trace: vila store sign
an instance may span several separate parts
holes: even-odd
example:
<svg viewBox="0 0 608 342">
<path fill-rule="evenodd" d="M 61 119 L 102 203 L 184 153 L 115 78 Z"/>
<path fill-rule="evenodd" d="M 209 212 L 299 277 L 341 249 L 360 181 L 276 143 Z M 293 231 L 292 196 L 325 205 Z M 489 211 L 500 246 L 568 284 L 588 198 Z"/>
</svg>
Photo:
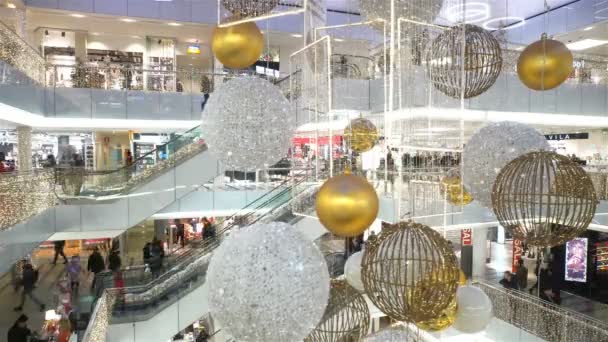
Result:
<svg viewBox="0 0 608 342">
<path fill-rule="evenodd" d="M 589 133 L 584 132 L 586 133 L 575 133 L 555 134 L 551 134 L 545 135 L 545 139 L 553 141 L 568 140 L 572 140 L 589 139 Z"/>
<path fill-rule="evenodd" d="M 513 247 L 512 268 L 512 272 L 516 272 L 518 264 L 518 261 L 522 258 L 523 254 L 523 241 L 521 240 L 514 239 L 513 242 Z"/>
<path fill-rule="evenodd" d="M 461 232 L 461 245 L 464 246 L 472 246 L 472 229 L 462 229 Z"/>
</svg>

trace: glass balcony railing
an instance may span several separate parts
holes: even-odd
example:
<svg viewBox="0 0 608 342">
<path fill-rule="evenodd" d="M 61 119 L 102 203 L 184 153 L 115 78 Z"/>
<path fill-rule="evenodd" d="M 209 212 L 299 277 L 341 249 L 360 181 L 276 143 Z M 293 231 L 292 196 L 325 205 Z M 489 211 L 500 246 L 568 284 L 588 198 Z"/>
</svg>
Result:
<svg viewBox="0 0 608 342">
<path fill-rule="evenodd" d="M 207 268 L 211 252 L 220 244 L 224 236 L 229 233 L 231 229 L 244 225 L 273 220 L 292 210 L 290 204 L 295 199 L 304 194 L 314 184 L 311 170 L 302 170 L 237 212 L 225 221 L 225 225 L 217 229 L 214 237 L 203 240 L 196 244 L 187 252 L 167 261 L 164 267 L 167 271 L 159 277 L 150 281 L 151 276 L 139 268 L 121 271 L 120 276 L 134 286 L 119 288 L 110 288 L 104 290 L 98 300 L 83 341 L 103 341 L 106 337 L 107 328 L 109 324 L 131 323 L 147 320 L 174 303 L 179 302 L 188 294 L 202 286 Z M 97 281 L 97 284 L 111 284 L 112 282 Z M 171 322 L 169 326 L 175 326 L 175 322 Z M 134 323 L 133 330 L 138 329 Z"/>
</svg>

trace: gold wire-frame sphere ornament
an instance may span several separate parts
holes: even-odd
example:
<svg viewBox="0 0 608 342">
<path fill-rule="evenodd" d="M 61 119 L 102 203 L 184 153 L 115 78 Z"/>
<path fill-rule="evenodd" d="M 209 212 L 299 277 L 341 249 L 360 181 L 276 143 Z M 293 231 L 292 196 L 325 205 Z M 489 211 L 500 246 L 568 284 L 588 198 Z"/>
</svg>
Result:
<svg viewBox="0 0 608 342">
<path fill-rule="evenodd" d="M 373 303 L 384 313 L 395 320 L 410 322 L 420 322 L 439 317 L 442 313 L 455 298 L 459 275 L 459 268 L 453 251 L 448 242 L 438 232 L 427 226 L 409 221 L 397 223 L 393 225 L 385 224 L 382 231 L 374 241 L 369 242 L 362 261 L 362 280 L 366 292 Z"/>
<path fill-rule="evenodd" d="M 370 324 L 370 313 L 367 303 L 361 293 L 352 287 L 344 280 L 332 280 L 331 285 L 329 299 L 324 315 L 317 327 L 312 331 L 304 341 L 307 342 L 331 342 L 360 341 L 367 334 Z"/>
<path fill-rule="evenodd" d="M 430 331 L 439 331 L 447 328 L 451 326 L 455 322 L 457 310 L 457 301 L 456 296 L 450 303 L 446 309 L 444 309 L 438 317 L 424 321 L 416 322 L 416 326 L 423 330 Z"/>
<path fill-rule="evenodd" d="M 255 17 L 263 15 L 271 12 L 278 4 L 280 0 L 222 0 L 222 6 L 237 17 L 233 17 L 231 21 L 237 18 L 251 17 Z"/>
<path fill-rule="evenodd" d="M 566 45 L 559 41 L 548 39 L 546 34 L 543 34 L 539 40 L 527 46 L 520 55 L 517 62 L 517 70 L 518 76 L 522 83 L 531 89 L 540 91 L 553 89 L 565 82 L 572 72 L 573 68 L 573 55 Z"/>
<path fill-rule="evenodd" d="M 501 72 L 503 61 L 502 52 L 499 42 L 490 32 L 476 25 L 466 24 L 464 30 L 465 44 L 463 44 L 462 25 L 455 26 L 443 32 L 433 40 L 426 56 L 427 70 L 428 77 L 435 88 L 450 97 L 458 99 L 462 96 L 462 80 L 464 76 L 464 98 L 470 98 L 480 95 L 493 85 Z M 463 45 L 466 45 L 463 60 Z"/>
<path fill-rule="evenodd" d="M 520 156 L 503 167 L 497 177 L 492 190 L 492 202 L 493 210 L 500 224 L 512 234 L 515 239 L 523 240 L 532 246 L 550 247 L 562 244 L 584 232 L 594 216 L 598 202 L 592 181 L 582 167 L 568 158 L 554 152 L 544 151 L 533 151 Z"/>
<path fill-rule="evenodd" d="M 361 153 L 371 150 L 374 147 L 378 140 L 378 131 L 375 125 L 367 119 L 363 118 L 356 118 L 349 123 L 344 130 L 344 138 L 346 146 L 351 148 L 353 151 Z"/>
</svg>

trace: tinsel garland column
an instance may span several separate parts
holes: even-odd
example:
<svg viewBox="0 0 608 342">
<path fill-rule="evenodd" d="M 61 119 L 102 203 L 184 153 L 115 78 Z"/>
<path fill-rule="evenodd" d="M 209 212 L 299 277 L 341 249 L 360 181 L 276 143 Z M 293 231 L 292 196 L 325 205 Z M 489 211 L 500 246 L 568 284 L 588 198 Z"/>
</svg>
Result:
<svg viewBox="0 0 608 342">
<path fill-rule="evenodd" d="M 17 140 L 18 156 L 17 165 L 19 171 L 28 171 L 32 169 L 32 128 L 28 126 L 18 126 L 17 129 L 17 134 L 18 142 Z"/>
</svg>

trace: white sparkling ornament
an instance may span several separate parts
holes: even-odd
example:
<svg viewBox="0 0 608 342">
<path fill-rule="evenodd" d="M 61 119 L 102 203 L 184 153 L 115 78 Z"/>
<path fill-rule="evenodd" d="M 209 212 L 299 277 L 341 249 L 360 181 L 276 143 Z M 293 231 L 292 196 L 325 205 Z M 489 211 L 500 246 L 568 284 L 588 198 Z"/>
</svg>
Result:
<svg viewBox="0 0 608 342">
<path fill-rule="evenodd" d="M 453 327 L 458 330 L 465 333 L 476 333 L 484 330 L 491 320 L 493 316 L 492 309 L 492 303 L 490 299 L 480 288 L 473 286 L 459 286 L 457 293 L 457 308 L 456 318 Z"/>
<path fill-rule="evenodd" d="M 413 333 L 401 326 L 394 326 L 380 331 L 376 333 L 365 338 L 363 342 L 413 342 L 417 340 Z"/>
<path fill-rule="evenodd" d="M 466 188 L 480 204 L 488 208 L 492 207 L 491 194 L 492 188 L 498 174 L 502 168 L 512 160 L 527 152 L 542 150 L 550 150 L 550 146 L 543 135 L 533 128 L 520 123 L 506 121 L 487 125 L 475 133 L 466 144 L 463 153 L 464 172 L 462 178 Z"/>
<path fill-rule="evenodd" d="M 398 23 L 399 18 L 415 21 L 421 23 L 433 23 L 435 19 L 441 10 L 443 4 L 443 0 L 394 0 L 395 19 Z M 391 1 L 385 0 L 361 0 L 360 5 L 360 13 L 368 20 L 376 20 L 380 19 L 386 22 L 387 30 L 390 30 L 391 10 Z M 379 30 L 383 30 L 384 26 L 383 22 L 375 22 L 370 25 Z M 407 25 L 409 22 L 401 22 L 401 25 Z"/>
<path fill-rule="evenodd" d="M 345 263 L 344 272 L 346 280 L 350 286 L 361 292 L 364 292 L 364 289 L 361 277 L 361 264 L 363 256 L 363 252 L 356 252 L 349 257 Z"/>
<path fill-rule="evenodd" d="M 330 285 L 330 278 L 324 258 L 316 246 L 289 224 L 277 222 L 266 224 L 255 224 L 235 231 L 226 238 L 213 254 L 207 274 L 210 313 L 232 337 L 239 341 L 286 341 L 301 341 L 312 331 L 322 318 L 328 301 Z"/>
<path fill-rule="evenodd" d="M 291 108 L 290 103 L 281 92 L 279 88 L 267 81 L 258 77 L 245 76 L 230 80 L 220 85 L 211 95 L 204 109 L 201 128 L 203 137 L 209 149 L 223 164 L 226 170 L 238 170 L 243 171 L 261 169 L 275 164 L 287 155 L 291 139 L 296 126 L 295 113 Z"/>
</svg>

